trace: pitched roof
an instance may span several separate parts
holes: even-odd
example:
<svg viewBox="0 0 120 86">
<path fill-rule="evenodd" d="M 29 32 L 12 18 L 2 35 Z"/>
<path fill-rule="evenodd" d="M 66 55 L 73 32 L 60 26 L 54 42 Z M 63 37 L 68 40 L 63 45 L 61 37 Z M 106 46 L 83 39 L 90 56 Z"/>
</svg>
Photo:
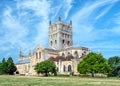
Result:
<svg viewBox="0 0 120 86">
<path fill-rule="evenodd" d="M 55 61 L 58 62 L 60 60 L 65 61 L 65 57 L 61 56 L 56 56 L 58 57 L 51 57 L 47 60 Z"/>
<path fill-rule="evenodd" d="M 66 56 L 65 60 L 66 58 L 66 61 L 72 61 L 70 60 L 75 58 L 71 55 L 67 55 L 69 56 Z"/>
<path fill-rule="evenodd" d="M 66 61 L 72 61 L 70 60 L 75 58 L 71 55 L 67 55 L 69 56 L 63 57 L 63 56 L 51 57 L 47 60 L 49 60 L 58 62 L 59 60 Z"/>
</svg>

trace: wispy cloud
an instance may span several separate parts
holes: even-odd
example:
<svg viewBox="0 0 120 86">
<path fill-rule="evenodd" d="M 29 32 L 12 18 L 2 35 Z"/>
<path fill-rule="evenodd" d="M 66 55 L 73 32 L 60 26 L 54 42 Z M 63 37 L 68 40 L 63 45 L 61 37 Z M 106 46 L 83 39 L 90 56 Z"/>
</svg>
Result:
<svg viewBox="0 0 120 86">
<path fill-rule="evenodd" d="M 24 9 L 29 9 L 34 11 L 34 15 L 39 16 L 46 18 L 48 16 L 47 13 L 48 15 L 50 11 L 49 7 L 50 9 L 50 2 L 46 0 L 41 0 L 43 1 L 39 0 L 33 0 L 35 1 L 31 0 L 26 0 L 28 1 L 24 1 L 20 3 L 21 8 Z"/>
<path fill-rule="evenodd" d="M 107 0 L 103 1 L 104 0 L 100 1 L 96 1 L 91 3 L 87 3 L 81 8 L 80 9 L 80 10 L 75 13 L 71 18 L 74 22 L 73 23 L 74 42 L 75 44 L 80 45 L 86 46 L 86 47 L 94 49 L 100 49 L 102 52 L 103 54 L 104 50 L 109 51 L 109 53 L 113 52 L 109 50 L 117 50 L 115 49 L 119 50 L 120 49 L 119 45 L 120 44 L 112 41 L 114 39 L 111 39 L 113 35 L 115 35 L 119 33 L 120 29 L 120 27 L 119 26 L 115 27 L 117 26 L 111 27 L 106 27 L 102 28 L 98 26 L 97 28 L 96 25 L 96 21 L 97 23 L 99 18 L 100 19 L 109 12 L 118 0 L 112 1 L 114 0 Z M 119 16 L 117 15 L 116 19 L 113 20 L 116 21 L 117 24 L 119 24 Z M 101 7 L 105 8 L 105 9 L 101 11 L 98 9 L 103 8 Z M 108 18 L 109 24 L 115 23 L 111 21 L 110 22 Z M 109 55 L 105 55 L 108 57 L 109 57 Z M 99 10 L 99 13 L 96 12 L 98 12 Z M 79 40 L 78 38 L 79 35 Z M 77 41 L 76 39 L 77 36 Z M 102 22 L 101 23 L 102 25 Z"/>
<path fill-rule="evenodd" d="M 76 18 L 74 19 L 78 20 L 78 17 L 80 19 L 84 19 L 89 17 L 89 16 L 94 13 L 96 12 L 94 11 L 100 7 L 107 5 L 109 5 L 113 4 L 119 0 L 113 0 L 115 1 L 111 0 L 106 0 L 108 1 L 97 1 L 91 4 L 92 3 L 86 3 L 77 13 L 72 16 L 72 19 Z M 108 9 L 107 7 L 108 11 L 110 8 Z M 105 11 L 104 15 L 106 13 Z M 102 15 L 103 15 L 103 14 L 102 13 Z"/>
<path fill-rule="evenodd" d="M 30 0 L 20 2 L 19 0 L 18 1 L 14 8 L 9 6 L 7 6 L 4 10 L 2 18 L 1 29 L 5 31 L 2 32 L 0 32 L 1 35 L 4 32 L 4 34 L 1 38 L 0 36 L 0 42 L 1 40 L 0 46 L 2 46 L 2 48 L 0 50 L 1 52 L 5 52 L 7 50 L 14 49 L 18 49 L 23 48 L 21 49 L 25 52 L 28 52 L 29 48 L 30 50 L 33 49 L 37 44 L 41 43 L 43 45 L 47 43 L 47 41 L 46 40 L 48 35 L 46 35 L 48 32 L 48 23 L 49 19 L 48 19 L 50 8 L 50 2 L 46 0 L 41 1 L 39 0 L 34 0 L 36 1 Z M 35 34 L 32 32 L 36 31 Z M 40 18 L 38 21 L 37 18 Z M 29 13 L 31 12 L 32 14 Z M 13 14 L 16 13 L 18 14 Z M 7 44 L 6 46 L 4 45 Z M 2 41 L 3 40 L 5 41 Z"/>
<path fill-rule="evenodd" d="M 12 14 L 12 9 L 9 7 L 7 7 L 3 14 L 2 23 L 2 27 L 6 33 L 4 35 L 2 39 L 6 42 L 8 42 L 13 45 L 18 43 L 18 41 L 19 41 L 23 38 L 28 34 L 28 30 L 26 29 L 25 28 L 25 27 L 20 24 L 18 20 L 17 22 L 17 20 Z"/>
<path fill-rule="evenodd" d="M 61 16 L 63 20 L 66 20 L 68 18 L 70 10 L 71 10 L 72 6 L 72 4 L 74 0 L 64 0 L 60 1 L 59 5 L 57 2 L 57 5 L 53 6 L 51 6 L 51 11 L 52 17 L 51 15 L 52 18 L 51 19 L 53 20 L 59 16 Z M 54 4 L 55 4 L 55 3 L 54 2 Z"/>
<path fill-rule="evenodd" d="M 37 32 L 37 34 L 35 38 L 34 39 L 34 43 L 36 44 L 40 43 L 45 44 L 48 42 L 44 39 L 47 39 L 47 35 L 46 35 L 48 32 L 48 24 L 50 11 L 51 7 L 50 6 L 51 4 L 52 3 L 46 0 L 41 1 L 37 0 L 33 1 L 31 0 L 29 1 L 25 1 L 21 3 L 22 10 L 23 9 L 28 9 L 33 11 L 33 15 L 38 16 L 41 20 L 42 21 L 38 22 L 37 23 L 35 26 L 35 27 L 37 30 L 36 34 Z"/>
<path fill-rule="evenodd" d="M 120 25 L 120 12 L 114 15 L 114 17 L 113 22 L 118 25 Z"/>
<path fill-rule="evenodd" d="M 119 0 L 99 0 L 89 1 L 80 0 L 82 1 L 72 0 L 57 0 L 59 1 L 53 0 L 16 0 L 11 4 L 7 2 L 6 3 L 2 9 L 0 13 L 1 13 L 0 18 L 0 45 L 0 54 L 2 53 L 1 52 L 14 51 L 18 50 L 20 47 L 24 52 L 28 52 L 29 48 L 31 51 L 36 45 L 40 43 L 42 45 L 47 46 L 48 40 L 47 41 L 48 37 L 49 20 L 52 20 L 52 22 L 56 21 L 56 18 L 60 15 L 63 21 L 67 21 L 68 19 L 72 19 L 73 23 L 73 34 L 74 44 L 80 44 L 84 46 L 96 48 L 102 48 L 105 46 L 106 50 L 108 48 L 110 49 L 119 47 L 119 43 L 118 45 L 117 43 L 112 41 L 112 36 L 116 36 L 119 37 L 120 27 L 120 15 L 117 11 L 117 10 L 111 12 L 115 12 L 117 12 L 111 14 L 110 18 L 106 18 L 104 17 L 110 13 L 112 8 L 114 8 L 116 4 Z M 117 45 L 112 45 L 115 43 Z M 78 37 L 79 35 L 79 39 L 78 41 Z M 116 14 L 115 15 L 115 16 L 112 15 Z M 77 5 L 75 4 L 78 3 Z M 81 3 L 83 4 L 78 4 Z M 104 20 L 107 19 L 106 21 Z"/>
<path fill-rule="evenodd" d="M 64 0 L 66 1 L 64 5 L 66 9 L 65 12 L 65 20 L 68 16 L 69 12 L 70 11 L 72 7 L 71 2 L 72 4 L 73 0 Z"/>
<path fill-rule="evenodd" d="M 80 38 L 81 41 L 90 41 L 90 40 L 92 41 L 100 38 L 100 36 L 98 36 L 99 29 L 97 29 L 94 27 L 94 23 L 92 22 L 98 22 L 94 20 L 94 16 L 91 15 L 97 12 L 95 11 L 100 7 L 108 5 L 107 6 L 109 7 L 105 8 L 108 10 L 103 10 L 105 11 L 98 15 L 100 16 L 96 17 L 99 18 L 106 14 L 107 12 L 108 11 L 109 11 L 112 6 L 112 3 L 113 5 L 116 1 L 117 3 L 117 0 L 113 1 L 112 0 L 108 0 L 106 1 L 97 1 L 91 4 L 92 3 L 87 3 L 77 12 L 71 17 L 74 22 L 73 24 L 74 30 L 73 28 L 74 32 L 75 34 L 76 32 L 76 35 L 82 34 Z"/>
<path fill-rule="evenodd" d="M 104 10 L 95 18 L 98 19 L 105 15 L 113 6 L 113 4 L 109 6 L 104 9 Z"/>
</svg>

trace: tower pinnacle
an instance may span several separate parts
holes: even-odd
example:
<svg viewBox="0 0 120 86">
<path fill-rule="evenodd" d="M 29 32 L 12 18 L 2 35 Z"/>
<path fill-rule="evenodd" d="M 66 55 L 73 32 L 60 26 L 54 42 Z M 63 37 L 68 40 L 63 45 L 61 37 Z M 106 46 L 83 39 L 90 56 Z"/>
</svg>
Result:
<svg viewBox="0 0 120 86">
<path fill-rule="evenodd" d="M 61 21 L 61 17 L 59 15 L 58 20 L 59 21 Z"/>
</svg>

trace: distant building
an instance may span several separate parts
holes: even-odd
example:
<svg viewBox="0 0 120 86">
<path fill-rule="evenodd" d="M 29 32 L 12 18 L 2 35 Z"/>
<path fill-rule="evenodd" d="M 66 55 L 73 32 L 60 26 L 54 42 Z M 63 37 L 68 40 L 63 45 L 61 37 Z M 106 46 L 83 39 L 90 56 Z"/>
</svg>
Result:
<svg viewBox="0 0 120 86">
<path fill-rule="evenodd" d="M 72 31 L 72 22 L 70 19 L 70 23 L 66 23 L 62 22 L 60 17 L 59 17 L 57 22 L 52 24 L 50 20 L 49 25 L 49 33 L 48 38 L 49 36 L 48 43 L 49 47 L 48 48 L 42 47 L 44 46 L 37 45 L 33 52 L 34 53 L 29 53 L 28 56 L 24 56 L 23 57 L 21 49 L 19 52 L 18 63 L 19 64 L 16 64 L 18 70 L 20 74 L 31 75 L 35 75 L 36 73 L 34 69 L 36 63 L 46 60 L 51 60 L 55 62 L 57 68 L 58 73 L 63 74 L 67 74 L 71 71 L 75 73 L 77 73 L 77 65 L 83 58 L 88 52 L 88 48 L 80 46 L 73 46 Z"/>
</svg>

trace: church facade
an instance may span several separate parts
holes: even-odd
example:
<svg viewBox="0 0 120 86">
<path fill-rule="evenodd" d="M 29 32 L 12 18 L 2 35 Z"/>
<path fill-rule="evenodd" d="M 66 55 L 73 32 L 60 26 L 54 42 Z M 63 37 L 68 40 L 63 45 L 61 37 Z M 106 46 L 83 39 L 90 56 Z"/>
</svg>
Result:
<svg viewBox="0 0 120 86">
<path fill-rule="evenodd" d="M 31 75 L 36 75 L 36 73 L 34 69 L 35 65 L 39 62 L 47 60 L 55 61 L 54 62 L 56 66 L 57 72 L 61 74 L 67 74 L 72 71 L 72 72 L 77 73 L 77 65 L 83 58 L 87 53 L 88 55 L 88 48 L 80 46 L 73 46 L 73 40 L 72 27 L 72 23 L 71 19 L 69 23 L 66 23 L 62 22 L 60 17 L 59 17 L 57 22 L 55 23 L 51 23 L 51 20 L 49 23 L 48 45 L 49 47 L 47 48 L 40 45 L 37 45 L 34 50 L 32 54 L 30 53 L 29 52 L 28 56 L 24 56 L 23 57 L 21 49 L 19 52 L 18 59 L 18 63 L 16 64 L 17 70 L 18 70 L 20 74 Z"/>
</svg>

